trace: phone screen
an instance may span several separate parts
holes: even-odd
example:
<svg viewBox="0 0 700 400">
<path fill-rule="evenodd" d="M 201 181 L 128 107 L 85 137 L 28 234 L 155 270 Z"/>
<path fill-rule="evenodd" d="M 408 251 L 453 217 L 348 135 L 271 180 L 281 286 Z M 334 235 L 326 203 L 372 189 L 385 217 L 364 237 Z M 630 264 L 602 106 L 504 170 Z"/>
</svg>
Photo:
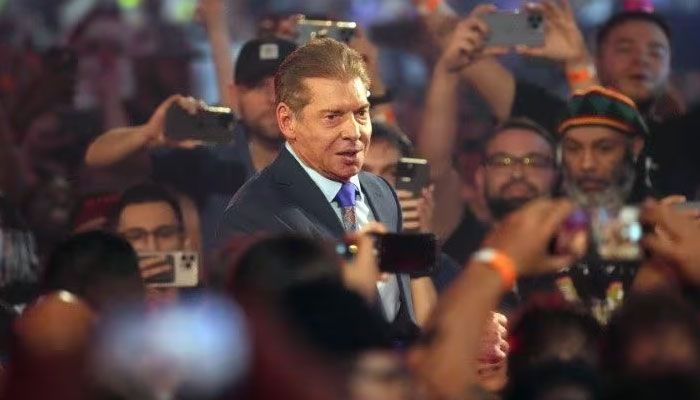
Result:
<svg viewBox="0 0 700 400">
<path fill-rule="evenodd" d="M 392 273 L 428 273 L 435 268 L 437 261 L 437 240 L 435 234 L 415 233 L 385 233 L 377 236 L 375 244 L 377 251 L 379 262 L 379 270 Z"/>
</svg>

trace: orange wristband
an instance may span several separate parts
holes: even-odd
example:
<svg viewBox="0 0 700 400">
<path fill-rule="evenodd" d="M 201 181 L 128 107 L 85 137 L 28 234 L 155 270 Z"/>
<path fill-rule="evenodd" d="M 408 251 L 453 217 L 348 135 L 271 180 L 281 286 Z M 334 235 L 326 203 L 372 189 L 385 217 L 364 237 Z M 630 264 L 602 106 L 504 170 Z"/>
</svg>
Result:
<svg viewBox="0 0 700 400">
<path fill-rule="evenodd" d="M 496 271 L 502 279 L 504 291 L 509 291 L 514 286 L 517 276 L 515 264 L 511 257 L 504 253 L 495 249 L 489 248 L 485 248 L 476 252 L 472 257 L 474 260 L 485 264 Z"/>
<path fill-rule="evenodd" d="M 586 82 L 590 80 L 594 77 L 596 73 L 594 65 L 588 65 L 588 66 L 571 70 L 566 72 L 566 77 L 568 82 L 571 86 L 575 86 L 581 83 Z"/>
</svg>

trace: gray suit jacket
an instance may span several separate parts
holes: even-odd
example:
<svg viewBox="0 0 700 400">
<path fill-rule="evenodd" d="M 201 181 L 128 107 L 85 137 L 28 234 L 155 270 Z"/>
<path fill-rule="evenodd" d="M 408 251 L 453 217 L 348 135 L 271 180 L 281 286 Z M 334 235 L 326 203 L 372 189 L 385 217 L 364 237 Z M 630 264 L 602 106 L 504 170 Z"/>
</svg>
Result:
<svg viewBox="0 0 700 400">
<path fill-rule="evenodd" d="M 283 148 L 276 160 L 269 166 L 243 185 L 233 197 L 224 215 L 218 231 L 219 242 L 238 234 L 262 232 L 271 233 L 294 233 L 328 239 L 341 239 L 345 233 L 339 218 L 320 190 L 302 167 L 287 149 Z M 387 182 L 380 177 L 361 171 L 359 178 L 362 190 L 376 219 L 385 225 L 388 231 L 400 232 L 401 228 L 401 215 L 397 197 Z"/>
</svg>

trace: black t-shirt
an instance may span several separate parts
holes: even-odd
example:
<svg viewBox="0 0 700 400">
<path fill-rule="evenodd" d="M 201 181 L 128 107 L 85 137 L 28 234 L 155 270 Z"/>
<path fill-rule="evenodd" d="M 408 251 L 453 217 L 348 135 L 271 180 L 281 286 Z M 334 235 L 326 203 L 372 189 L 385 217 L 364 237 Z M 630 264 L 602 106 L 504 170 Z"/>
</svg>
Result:
<svg viewBox="0 0 700 400">
<path fill-rule="evenodd" d="M 221 146 L 201 146 L 193 149 L 161 148 L 154 150 L 151 154 L 154 180 L 170 186 L 192 198 L 197 205 L 200 213 L 203 241 L 205 249 L 210 249 L 216 245 L 215 233 L 224 211 L 234 193 L 256 172 L 248 148 L 247 131 L 242 126 L 232 133 L 233 140 L 229 145 Z"/>
<path fill-rule="evenodd" d="M 470 209 L 466 207 L 463 214 L 462 220 L 456 229 L 444 243 L 442 247 L 442 251 L 456 261 L 460 265 L 464 265 L 471 254 L 478 250 L 484 237 L 488 231 L 488 227 L 479 221 Z"/>
<path fill-rule="evenodd" d="M 657 121 L 647 121 L 650 131 L 650 137 L 647 141 L 644 152 L 651 160 L 650 178 L 655 193 L 660 196 L 679 194 L 685 195 L 689 200 L 695 198 L 697 190 L 700 185 L 700 106 L 681 116 L 667 119 L 661 122 Z M 542 88 L 519 80 L 516 84 L 515 95 L 511 112 L 512 117 L 527 117 L 540 124 L 555 134 L 560 119 L 563 114 L 566 102 Z"/>
</svg>

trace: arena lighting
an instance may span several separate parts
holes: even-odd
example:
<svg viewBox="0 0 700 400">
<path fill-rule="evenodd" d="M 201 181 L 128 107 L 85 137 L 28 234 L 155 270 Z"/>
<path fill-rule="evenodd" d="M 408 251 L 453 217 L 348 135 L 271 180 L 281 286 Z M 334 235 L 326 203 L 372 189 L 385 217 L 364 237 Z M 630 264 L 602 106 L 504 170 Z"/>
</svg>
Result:
<svg viewBox="0 0 700 400">
<path fill-rule="evenodd" d="M 604 0 L 580 0 L 576 1 L 572 1 L 572 5 L 580 21 L 585 25 L 599 25 L 606 21 L 614 12 L 614 1 Z"/>
<path fill-rule="evenodd" d="M 132 10 L 137 8 L 141 6 L 142 1 L 140 0 L 117 0 L 117 3 L 120 8 L 126 10 Z"/>
<path fill-rule="evenodd" d="M 623 3 L 623 10 L 636 11 L 641 11 L 654 12 L 654 3 L 650 0 L 625 0 Z"/>
</svg>

